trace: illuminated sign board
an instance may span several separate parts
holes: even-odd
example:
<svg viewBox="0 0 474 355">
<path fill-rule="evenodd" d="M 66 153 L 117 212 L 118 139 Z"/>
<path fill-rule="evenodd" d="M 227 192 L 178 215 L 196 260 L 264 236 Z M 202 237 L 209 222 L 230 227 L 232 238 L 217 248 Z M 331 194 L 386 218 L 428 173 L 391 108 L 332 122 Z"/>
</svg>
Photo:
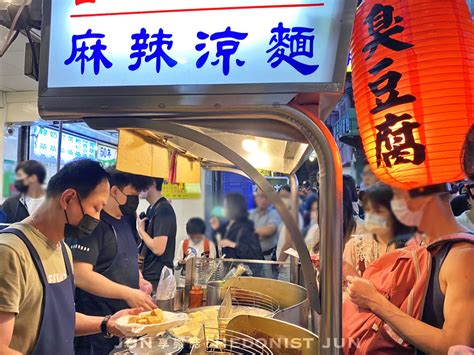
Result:
<svg viewBox="0 0 474 355">
<path fill-rule="evenodd" d="M 83 88 L 173 86 L 231 84 L 243 84 L 328 83 L 333 81 L 344 6 L 344 0 L 234 0 L 203 0 L 198 2 L 189 0 L 174 1 L 164 0 L 131 1 L 127 0 L 47 0 L 50 4 L 50 21 L 47 88 Z"/>
<path fill-rule="evenodd" d="M 98 144 L 97 153 L 97 161 L 101 163 L 104 168 L 107 168 L 116 165 L 117 155 L 117 148 L 102 144 Z"/>
<path fill-rule="evenodd" d="M 56 162 L 58 153 L 59 139 L 59 134 L 56 130 L 40 126 L 34 126 L 32 129 L 32 158 L 44 161 L 51 161 Z M 75 159 L 86 158 L 96 160 L 97 150 L 97 143 L 94 141 L 66 133 L 62 133 L 61 154 L 61 163 L 65 164 Z"/>
</svg>

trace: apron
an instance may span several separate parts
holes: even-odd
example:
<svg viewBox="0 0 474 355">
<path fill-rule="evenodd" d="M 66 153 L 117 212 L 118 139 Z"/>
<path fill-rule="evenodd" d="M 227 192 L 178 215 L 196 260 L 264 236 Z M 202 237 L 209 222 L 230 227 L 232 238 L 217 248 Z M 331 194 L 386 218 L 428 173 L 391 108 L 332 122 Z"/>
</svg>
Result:
<svg viewBox="0 0 474 355">
<path fill-rule="evenodd" d="M 117 243 L 117 252 L 112 262 L 108 268 L 100 274 L 112 281 L 135 289 L 139 288 L 138 254 L 136 244 L 130 229 L 130 233 L 117 233 L 116 229 L 109 222 L 108 216 L 103 216 L 102 219 L 107 225 L 111 227 L 115 236 Z M 77 311 L 92 316 L 104 316 L 112 314 L 129 307 L 125 301 L 117 299 L 109 299 L 96 296 L 79 289 L 77 294 Z M 106 339 L 100 334 L 76 338 L 76 354 L 94 354 L 107 353 L 113 350 L 114 346 L 119 342 L 118 338 Z"/>
<path fill-rule="evenodd" d="M 67 277 L 64 281 L 54 284 L 49 284 L 40 258 L 36 250 L 23 232 L 15 229 L 8 229 L 1 232 L 13 234 L 20 238 L 28 248 L 42 282 L 44 291 L 43 296 L 43 312 L 37 340 L 32 354 L 37 355 L 53 354 L 70 355 L 74 355 L 74 350 L 75 320 L 76 314 L 74 302 L 74 284 L 73 275 L 69 258 L 63 242 L 61 242 L 61 247 L 67 273 Z"/>
</svg>

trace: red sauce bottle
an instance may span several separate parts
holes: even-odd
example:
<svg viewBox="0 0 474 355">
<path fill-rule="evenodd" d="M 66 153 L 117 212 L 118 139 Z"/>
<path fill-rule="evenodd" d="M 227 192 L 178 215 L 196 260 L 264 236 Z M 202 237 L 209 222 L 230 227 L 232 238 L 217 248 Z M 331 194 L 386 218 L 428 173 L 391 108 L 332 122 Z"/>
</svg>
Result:
<svg viewBox="0 0 474 355">
<path fill-rule="evenodd" d="M 204 293 L 202 287 L 198 286 L 193 286 L 191 290 L 190 289 L 189 300 L 189 307 L 190 309 L 194 308 L 198 308 L 202 306 L 203 300 L 203 295 Z"/>
</svg>

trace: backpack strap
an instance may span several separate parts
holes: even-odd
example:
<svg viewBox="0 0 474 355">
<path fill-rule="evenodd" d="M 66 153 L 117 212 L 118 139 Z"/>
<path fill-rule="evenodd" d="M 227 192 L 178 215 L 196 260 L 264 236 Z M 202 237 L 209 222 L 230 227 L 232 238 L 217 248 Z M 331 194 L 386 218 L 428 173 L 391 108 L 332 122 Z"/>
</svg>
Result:
<svg viewBox="0 0 474 355">
<path fill-rule="evenodd" d="M 185 259 L 188 255 L 189 240 L 187 239 L 186 238 L 183 242 L 183 256 Z"/>
<path fill-rule="evenodd" d="M 452 244 L 463 242 L 468 242 L 474 244 L 474 233 L 472 232 L 469 232 L 465 233 L 459 233 L 443 237 L 440 239 L 428 245 L 427 250 L 432 251 L 438 247 L 442 245 L 447 243 Z"/>
<path fill-rule="evenodd" d="M 210 244 L 208 239 L 204 239 L 204 256 L 207 258 L 209 258 L 210 254 Z"/>
</svg>

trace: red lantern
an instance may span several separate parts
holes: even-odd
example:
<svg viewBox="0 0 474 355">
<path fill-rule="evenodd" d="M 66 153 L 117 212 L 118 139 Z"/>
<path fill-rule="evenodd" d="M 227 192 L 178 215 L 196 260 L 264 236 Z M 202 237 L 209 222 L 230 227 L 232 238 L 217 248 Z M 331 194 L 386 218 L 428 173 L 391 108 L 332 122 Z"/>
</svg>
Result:
<svg viewBox="0 0 474 355">
<path fill-rule="evenodd" d="M 430 0 L 364 0 L 357 11 L 352 44 L 353 66 L 353 86 L 360 133 L 371 168 L 382 181 L 398 188 L 409 189 L 459 180 L 464 178 L 462 166 L 462 149 L 467 133 L 474 122 L 474 26 L 465 0 L 434 1 Z"/>
</svg>

